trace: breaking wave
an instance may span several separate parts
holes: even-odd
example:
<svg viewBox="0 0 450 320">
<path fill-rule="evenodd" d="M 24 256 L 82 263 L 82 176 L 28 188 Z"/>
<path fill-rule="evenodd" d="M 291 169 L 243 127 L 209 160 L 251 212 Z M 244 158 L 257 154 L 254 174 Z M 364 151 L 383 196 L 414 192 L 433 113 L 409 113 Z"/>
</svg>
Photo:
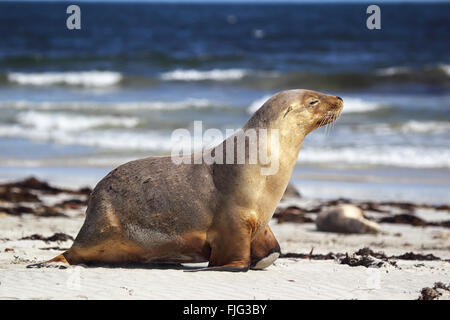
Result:
<svg viewBox="0 0 450 320">
<path fill-rule="evenodd" d="M 83 101 L 41 101 L 39 102 L 26 100 L 6 101 L 0 101 L 0 108 L 10 108 L 20 110 L 33 110 L 37 109 L 42 110 L 93 110 L 97 109 L 126 111 L 139 110 L 177 110 L 193 108 L 198 108 L 217 107 L 222 105 L 204 98 L 188 98 L 180 101 L 125 101 L 121 102 Z"/>
<path fill-rule="evenodd" d="M 46 132 L 51 130 L 64 131 L 75 131 L 85 129 L 101 127 L 114 127 L 131 128 L 137 126 L 139 123 L 139 119 L 132 117 L 97 116 L 76 115 L 67 113 L 47 113 L 32 111 L 22 112 L 17 115 L 17 122 L 26 128 L 34 128 L 38 131 Z"/>
<path fill-rule="evenodd" d="M 336 164 L 359 165 L 371 165 L 392 166 L 422 168 L 450 168 L 450 150 L 446 149 L 406 146 L 374 146 L 368 147 L 360 146 L 358 147 L 332 148 L 309 148 L 305 147 L 300 153 L 299 162 L 320 163 L 324 164 L 331 163 L 336 167 Z"/>
<path fill-rule="evenodd" d="M 241 79 L 248 75 L 249 71 L 242 69 L 216 69 L 204 71 L 192 69 L 185 70 L 177 69 L 177 70 L 166 72 L 161 74 L 160 77 L 162 80 L 169 81 L 198 81 L 211 80 L 216 81 L 237 80 Z"/>
<path fill-rule="evenodd" d="M 20 85 L 44 86 L 57 85 L 79 86 L 106 87 L 112 86 L 117 84 L 122 80 L 123 76 L 119 72 L 105 71 L 83 71 L 77 72 L 53 72 L 31 73 L 26 73 L 16 72 L 8 73 L 7 78 L 9 82 L 16 83 Z"/>
</svg>

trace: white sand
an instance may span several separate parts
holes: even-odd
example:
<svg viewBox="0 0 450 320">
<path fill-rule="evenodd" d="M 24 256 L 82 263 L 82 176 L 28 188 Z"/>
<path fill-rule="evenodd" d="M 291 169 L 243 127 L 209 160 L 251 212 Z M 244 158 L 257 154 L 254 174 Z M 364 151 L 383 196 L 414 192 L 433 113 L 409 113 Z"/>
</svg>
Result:
<svg viewBox="0 0 450 320">
<path fill-rule="evenodd" d="M 75 236 L 84 220 L 84 216 L 76 215 L 71 218 L 37 218 L 32 216 L 14 217 L 3 215 L 0 219 L 0 260 L 0 299 L 7 299 L 286 299 L 417 299 L 422 288 L 431 287 L 437 280 L 448 284 L 450 277 L 450 263 L 441 261 L 398 261 L 399 268 L 390 265 L 379 268 L 351 267 L 331 260 L 319 261 L 300 259 L 279 259 L 268 270 L 243 273 L 211 272 L 188 272 L 172 269 L 83 267 L 27 269 L 27 264 L 46 260 L 60 254 L 60 250 L 43 250 L 39 248 L 58 246 L 62 248 L 70 247 L 71 241 L 46 243 L 42 241 L 18 240 L 22 237 L 37 233 L 48 237 L 57 232 L 62 232 Z M 376 251 L 383 251 L 389 255 L 413 251 L 417 253 L 431 253 L 445 259 L 450 259 L 449 229 L 433 227 L 422 228 L 400 225 L 382 224 L 383 233 L 379 235 L 339 235 L 332 233 L 316 232 L 313 224 L 271 224 L 284 252 L 308 253 L 314 246 L 314 253 L 347 252 L 351 253 L 365 246 L 369 246 Z M 441 298 L 449 299 L 445 293 Z M 4 251 L 11 247 L 14 251 Z"/>
</svg>

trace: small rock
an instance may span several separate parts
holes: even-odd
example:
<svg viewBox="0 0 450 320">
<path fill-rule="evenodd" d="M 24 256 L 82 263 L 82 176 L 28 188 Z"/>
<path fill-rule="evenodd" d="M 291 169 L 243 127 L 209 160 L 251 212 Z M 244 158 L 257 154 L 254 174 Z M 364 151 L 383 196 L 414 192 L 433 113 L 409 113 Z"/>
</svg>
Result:
<svg viewBox="0 0 450 320">
<path fill-rule="evenodd" d="M 370 267 L 374 267 L 378 268 L 382 267 L 385 263 L 385 262 L 381 260 L 368 255 L 359 256 L 355 254 L 356 255 L 350 255 L 352 256 L 347 255 L 344 257 L 339 259 L 340 264 L 344 264 L 348 265 L 352 267 L 359 266 Z"/>
</svg>

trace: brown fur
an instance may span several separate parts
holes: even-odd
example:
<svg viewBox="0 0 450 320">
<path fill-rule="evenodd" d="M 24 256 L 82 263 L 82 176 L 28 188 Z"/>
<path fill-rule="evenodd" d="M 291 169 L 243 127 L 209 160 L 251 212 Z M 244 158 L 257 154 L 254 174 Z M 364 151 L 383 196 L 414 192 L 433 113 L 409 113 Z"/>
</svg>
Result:
<svg viewBox="0 0 450 320">
<path fill-rule="evenodd" d="M 280 129 L 279 169 L 276 174 L 265 176 L 260 174 L 262 164 L 196 164 L 174 164 L 169 157 L 151 157 L 129 162 L 116 168 L 98 183 L 90 197 L 85 221 L 71 248 L 63 254 L 49 261 L 66 261 L 71 264 L 96 262 L 111 263 L 144 262 L 196 262 L 209 261 L 209 270 L 244 271 L 271 253 L 280 251 L 278 243 L 267 225 L 287 185 L 304 137 L 314 129 L 335 119 L 342 109 L 341 98 L 305 90 L 292 90 L 279 93 L 272 97 L 252 116 L 243 129 L 256 128 Z M 239 133 L 224 141 L 218 148 L 225 150 L 228 142 L 238 137 Z M 246 160 L 249 152 L 246 143 Z M 202 156 L 193 153 L 192 157 Z"/>
</svg>

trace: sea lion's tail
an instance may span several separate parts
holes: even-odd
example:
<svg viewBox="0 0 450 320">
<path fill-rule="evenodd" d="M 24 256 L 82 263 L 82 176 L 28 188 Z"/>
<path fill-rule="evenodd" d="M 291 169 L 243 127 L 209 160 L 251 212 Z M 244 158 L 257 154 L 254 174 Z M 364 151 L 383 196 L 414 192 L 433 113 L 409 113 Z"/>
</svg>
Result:
<svg viewBox="0 0 450 320">
<path fill-rule="evenodd" d="M 27 265 L 27 268 L 37 268 L 48 267 L 50 266 L 49 263 L 61 263 L 70 264 L 66 258 L 64 254 L 68 253 L 67 252 L 67 251 L 63 253 L 58 255 L 55 257 L 47 261 L 39 263 Z"/>
</svg>

